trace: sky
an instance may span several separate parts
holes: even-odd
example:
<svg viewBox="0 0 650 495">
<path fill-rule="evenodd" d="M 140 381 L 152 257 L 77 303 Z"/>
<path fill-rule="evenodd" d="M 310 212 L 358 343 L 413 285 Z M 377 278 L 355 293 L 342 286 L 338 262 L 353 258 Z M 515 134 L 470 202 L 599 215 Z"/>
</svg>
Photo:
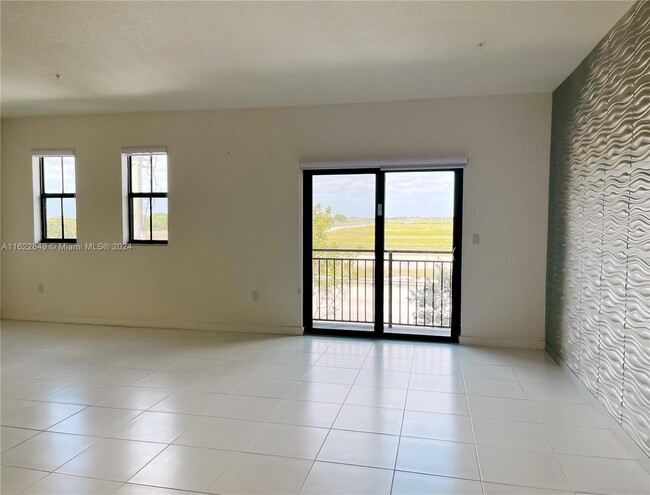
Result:
<svg viewBox="0 0 650 495">
<path fill-rule="evenodd" d="M 74 170 L 75 164 L 74 157 L 44 157 L 44 172 L 45 192 L 52 193 L 75 193 L 75 174 Z M 60 167 L 63 162 L 63 169 Z M 61 190 L 63 186 L 66 190 Z"/>
<path fill-rule="evenodd" d="M 386 172 L 386 183 L 385 216 L 389 218 L 402 217 L 453 217 L 454 177 L 453 172 Z M 333 213 L 353 217 L 374 218 L 375 190 L 375 174 L 356 175 L 317 175 L 313 177 L 313 204 L 320 203 L 323 207 L 332 206 Z"/>
</svg>

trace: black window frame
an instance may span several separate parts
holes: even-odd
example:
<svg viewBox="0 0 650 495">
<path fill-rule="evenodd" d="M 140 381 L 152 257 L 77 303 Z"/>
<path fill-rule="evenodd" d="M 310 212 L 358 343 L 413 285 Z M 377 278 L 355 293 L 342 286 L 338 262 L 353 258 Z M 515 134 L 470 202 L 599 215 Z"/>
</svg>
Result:
<svg viewBox="0 0 650 495">
<path fill-rule="evenodd" d="M 64 180 L 63 159 L 69 155 L 61 155 L 59 156 L 48 156 L 48 158 L 57 158 L 61 159 L 61 181 L 62 179 L 61 193 L 45 193 L 45 179 L 44 162 L 45 156 L 39 156 L 40 191 L 41 225 L 41 243 L 54 243 L 77 244 L 77 237 L 71 238 L 65 238 L 65 221 L 63 207 L 63 199 L 71 198 L 75 200 L 75 209 L 76 207 L 76 186 L 74 193 L 65 193 Z M 61 199 L 61 206 L 62 238 L 49 238 L 47 235 L 47 199 Z M 75 161 L 75 187 L 76 185 L 76 159 Z"/>
<path fill-rule="evenodd" d="M 149 155 L 151 164 L 153 161 L 153 155 L 161 155 L 163 154 L 167 156 L 167 152 L 155 152 L 130 153 L 126 154 L 127 160 L 127 186 L 128 196 L 127 200 L 128 206 L 128 244 L 156 245 L 166 245 L 170 242 L 168 238 L 164 240 L 157 239 L 153 239 L 153 210 L 151 202 L 155 198 L 163 198 L 168 199 L 168 183 L 166 188 L 167 192 L 153 192 L 153 169 L 151 175 L 150 192 L 134 192 L 132 181 L 132 155 Z M 150 203 L 150 239 L 134 239 L 134 234 L 133 203 L 135 198 L 142 198 L 149 199 Z"/>
</svg>

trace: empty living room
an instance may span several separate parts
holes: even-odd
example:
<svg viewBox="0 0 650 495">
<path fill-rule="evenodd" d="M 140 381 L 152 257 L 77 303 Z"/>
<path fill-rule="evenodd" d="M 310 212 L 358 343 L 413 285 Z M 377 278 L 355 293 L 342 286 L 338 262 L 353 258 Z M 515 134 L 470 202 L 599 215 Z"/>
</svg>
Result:
<svg viewBox="0 0 650 495">
<path fill-rule="evenodd" d="M 233 0 L 53 1 L 1 0 L 0 9 L 0 494 L 14 495 L 650 495 L 650 0 L 580 1 Z"/>
</svg>

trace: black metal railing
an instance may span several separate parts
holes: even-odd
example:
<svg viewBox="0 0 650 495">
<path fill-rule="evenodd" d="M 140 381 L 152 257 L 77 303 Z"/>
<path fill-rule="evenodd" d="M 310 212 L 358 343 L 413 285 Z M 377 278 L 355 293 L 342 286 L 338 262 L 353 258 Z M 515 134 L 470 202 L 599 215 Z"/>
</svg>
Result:
<svg viewBox="0 0 650 495">
<path fill-rule="evenodd" d="M 451 326 L 452 282 L 453 258 L 452 251 L 386 250 L 384 261 L 384 321 L 387 326 L 400 325 L 447 328 Z M 318 321 L 334 321 L 350 323 L 374 323 L 375 271 L 375 258 L 373 250 L 357 249 L 313 249 L 313 320 Z"/>
</svg>

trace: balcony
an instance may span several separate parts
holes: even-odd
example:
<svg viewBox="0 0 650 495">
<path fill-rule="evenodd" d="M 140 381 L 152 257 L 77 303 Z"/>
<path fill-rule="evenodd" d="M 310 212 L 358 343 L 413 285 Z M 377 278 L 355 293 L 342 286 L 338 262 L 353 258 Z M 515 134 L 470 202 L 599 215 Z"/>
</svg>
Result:
<svg viewBox="0 0 650 495">
<path fill-rule="evenodd" d="M 453 256 L 450 251 L 386 250 L 384 260 L 384 316 L 384 333 L 396 333 L 449 336 L 451 324 Z M 313 313 L 314 327 L 332 327 L 332 322 L 336 322 L 336 328 L 373 331 L 375 321 L 375 254 L 373 250 L 361 249 L 313 249 Z"/>
</svg>

